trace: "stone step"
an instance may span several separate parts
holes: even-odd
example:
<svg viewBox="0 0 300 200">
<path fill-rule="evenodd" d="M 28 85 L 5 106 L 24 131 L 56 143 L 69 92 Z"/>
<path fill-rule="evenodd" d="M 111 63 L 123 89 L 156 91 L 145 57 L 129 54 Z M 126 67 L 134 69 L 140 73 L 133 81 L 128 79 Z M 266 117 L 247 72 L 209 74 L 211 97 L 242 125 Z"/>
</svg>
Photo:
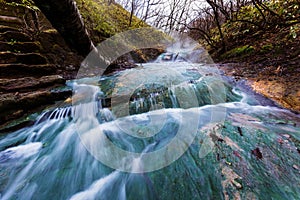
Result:
<svg viewBox="0 0 300 200">
<path fill-rule="evenodd" d="M 72 90 L 66 90 L 42 89 L 24 93 L 12 92 L 14 93 L 0 93 L 0 126 L 4 122 L 18 118 L 32 110 L 43 107 L 45 107 L 45 105 L 49 105 L 54 103 L 57 101 L 66 99 L 72 95 Z"/>
<path fill-rule="evenodd" d="M 7 31 L 3 33 L 0 33 L 0 41 L 9 42 L 31 42 L 32 40 L 32 38 L 26 34 L 18 31 Z"/>
<path fill-rule="evenodd" d="M 18 27 L 24 26 L 24 23 L 20 18 L 12 16 L 6 16 L 0 15 L 0 24 L 3 25 L 17 28 Z"/>
<path fill-rule="evenodd" d="M 48 64 L 40 65 L 35 65 L 17 64 L 0 64 L 0 78 L 20 78 L 28 76 L 41 77 L 47 75 L 53 75 L 57 73 L 57 66 Z"/>
<path fill-rule="evenodd" d="M 23 15 L 29 11 L 29 8 L 26 7 L 21 5 L 16 4 L 16 2 L 15 1 L 9 2 L 6 0 L 6 3 L 15 3 L 13 4 L 1 4 L 0 9 L 0 14 L 2 15 L 9 16 L 18 17 L 22 18 Z"/>
<path fill-rule="evenodd" d="M 38 16 L 39 19 L 41 15 L 42 16 L 41 12 L 36 9 L 33 9 L 28 6 L 24 5 L 23 0 L 17 4 L 16 0 L 13 0 L 12 4 L 1 4 L 0 11 L 0 24 L 5 25 L 16 27 L 16 28 L 21 27 L 25 27 L 25 24 L 32 28 L 36 25 L 34 24 L 37 19 L 37 15 Z M 9 3 L 8 0 L 6 0 L 6 3 Z"/>
<path fill-rule="evenodd" d="M 0 40 L 0 47 L 1 51 L 6 52 L 10 51 L 8 52 L 23 53 L 28 53 L 39 52 L 43 49 L 42 48 L 39 42 L 1 42 Z"/>
<path fill-rule="evenodd" d="M 8 31 L 12 31 L 17 32 L 21 30 L 18 28 L 12 27 L 10 26 L 0 25 L 0 33 L 4 33 Z"/>
<path fill-rule="evenodd" d="M 19 64 L 36 65 L 47 64 L 48 62 L 46 58 L 40 54 L 38 53 L 22 53 L 4 52 L 0 52 L 0 64 Z"/>
<path fill-rule="evenodd" d="M 48 76 L 43 76 L 39 78 L 31 77 L 27 77 L 12 79 L 0 79 L 0 92 L 25 92 L 32 91 L 35 89 L 39 89 L 51 86 L 54 87 L 57 85 L 63 85 L 65 84 L 65 80 L 62 76 L 56 75 L 52 75 Z"/>
</svg>

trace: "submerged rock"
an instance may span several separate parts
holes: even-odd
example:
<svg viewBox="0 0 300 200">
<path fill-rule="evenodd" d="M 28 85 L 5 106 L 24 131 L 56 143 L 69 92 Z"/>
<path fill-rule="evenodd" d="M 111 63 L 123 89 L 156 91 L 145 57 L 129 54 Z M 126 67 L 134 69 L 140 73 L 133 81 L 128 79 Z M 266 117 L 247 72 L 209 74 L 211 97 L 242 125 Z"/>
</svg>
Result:
<svg viewBox="0 0 300 200">
<path fill-rule="evenodd" d="M 256 148 L 252 150 L 251 153 L 255 156 L 256 156 L 257 159 L 262 159 L 263 157 L 263 156 L 259 148 Z"/>
</svg>

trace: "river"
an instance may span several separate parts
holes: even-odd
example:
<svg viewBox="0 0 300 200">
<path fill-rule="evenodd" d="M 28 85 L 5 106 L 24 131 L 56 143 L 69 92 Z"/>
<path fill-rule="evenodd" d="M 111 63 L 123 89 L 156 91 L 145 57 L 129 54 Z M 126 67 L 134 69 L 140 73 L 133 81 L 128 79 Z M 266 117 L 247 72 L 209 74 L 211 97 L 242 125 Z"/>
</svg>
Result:
<svg viewBox="0 0 300 200">
<path fill-rule="evenodd" d="M 103 199 L 239 199 L 300 199 L 300 116 L 289 111 L 264 102 L 263 98 L 223 79 L 216 68 L 202 64 L 179 63 L 149 63 L 108 76 L 81 79 L 67 82 L 74 92 L 72 105 L 41 113 L 34 125 L 1 136 L 0 145 L 0 194 L 2 200 L 15 199 L 70 199 L 74 200 Z"/>
</svg>

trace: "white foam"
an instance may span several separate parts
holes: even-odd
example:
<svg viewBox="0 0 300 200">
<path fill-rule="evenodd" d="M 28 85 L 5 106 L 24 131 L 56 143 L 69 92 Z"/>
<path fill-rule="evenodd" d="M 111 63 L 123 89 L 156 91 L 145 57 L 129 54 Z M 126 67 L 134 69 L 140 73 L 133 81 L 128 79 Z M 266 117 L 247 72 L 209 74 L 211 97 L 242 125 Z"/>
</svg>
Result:
<svg viewBox="0 0 300 200">
<path fill-rule="evenodd" d="M 40 142 L 33 142 L 35 143 L 30 143 L 23 145 L 21 145 L 14 147 L 9 148 L 1 152 L 0 153 L 0 158 L 1 156 L 1 155 L 5 155 L 12 159 L 21 158 L 27 158 L 32 156 L 38 153 L 39 151 L 42 147 L 42 143 Z"/>
<path fill-rule="evenodd" d="M 74 195 L 69 199 L 72 200 L 91 200 L 96 199 L 97 194 L 101 191 L 106 184 L 110 184 L 108 183 L 118 177 L 119 172 L 115 171 L 114 172 L 105 177 L 102 178 L 96 181 L 86 190 L 78 193 Z"/>
</svg>

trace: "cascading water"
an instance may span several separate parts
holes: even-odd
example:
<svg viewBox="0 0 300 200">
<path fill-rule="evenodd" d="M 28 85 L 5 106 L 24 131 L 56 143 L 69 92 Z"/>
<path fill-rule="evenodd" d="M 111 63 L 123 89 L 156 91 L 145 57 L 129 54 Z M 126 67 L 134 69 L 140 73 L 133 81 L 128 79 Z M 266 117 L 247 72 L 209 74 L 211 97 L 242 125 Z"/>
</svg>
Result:
<svg viewBox="0 0 300 200">
<path fill-rule="evenodd" d="M 65 108 L 58 108 L 51 112 L 41 114 L 34 125 L 5 135 L 1 135 L 0 146 L 0 192 L 2 200 L 13 199 L 70 199 L 74 200 L 85 199 L 245 199 L 297 199 L 300 195 L 300 158 L 299 153 L 300 145 L 300 117 L 288 111 L 274 107 L 260 105 L 254 98 L 226 83 L 218 84 L 210 68 L 203 65 L 184 65 L 180 63 L 166 65 L 160 63 L 146 64 L 143 69 L 133 69 L 100 79 L 78 80 L 70 84 L 74 87 L 73 105 Z M 101 108 L 105 98 L 111 100 L 111 108 Z M 114 85 L 115 89 L 106 86 Z"/>
</svg>

